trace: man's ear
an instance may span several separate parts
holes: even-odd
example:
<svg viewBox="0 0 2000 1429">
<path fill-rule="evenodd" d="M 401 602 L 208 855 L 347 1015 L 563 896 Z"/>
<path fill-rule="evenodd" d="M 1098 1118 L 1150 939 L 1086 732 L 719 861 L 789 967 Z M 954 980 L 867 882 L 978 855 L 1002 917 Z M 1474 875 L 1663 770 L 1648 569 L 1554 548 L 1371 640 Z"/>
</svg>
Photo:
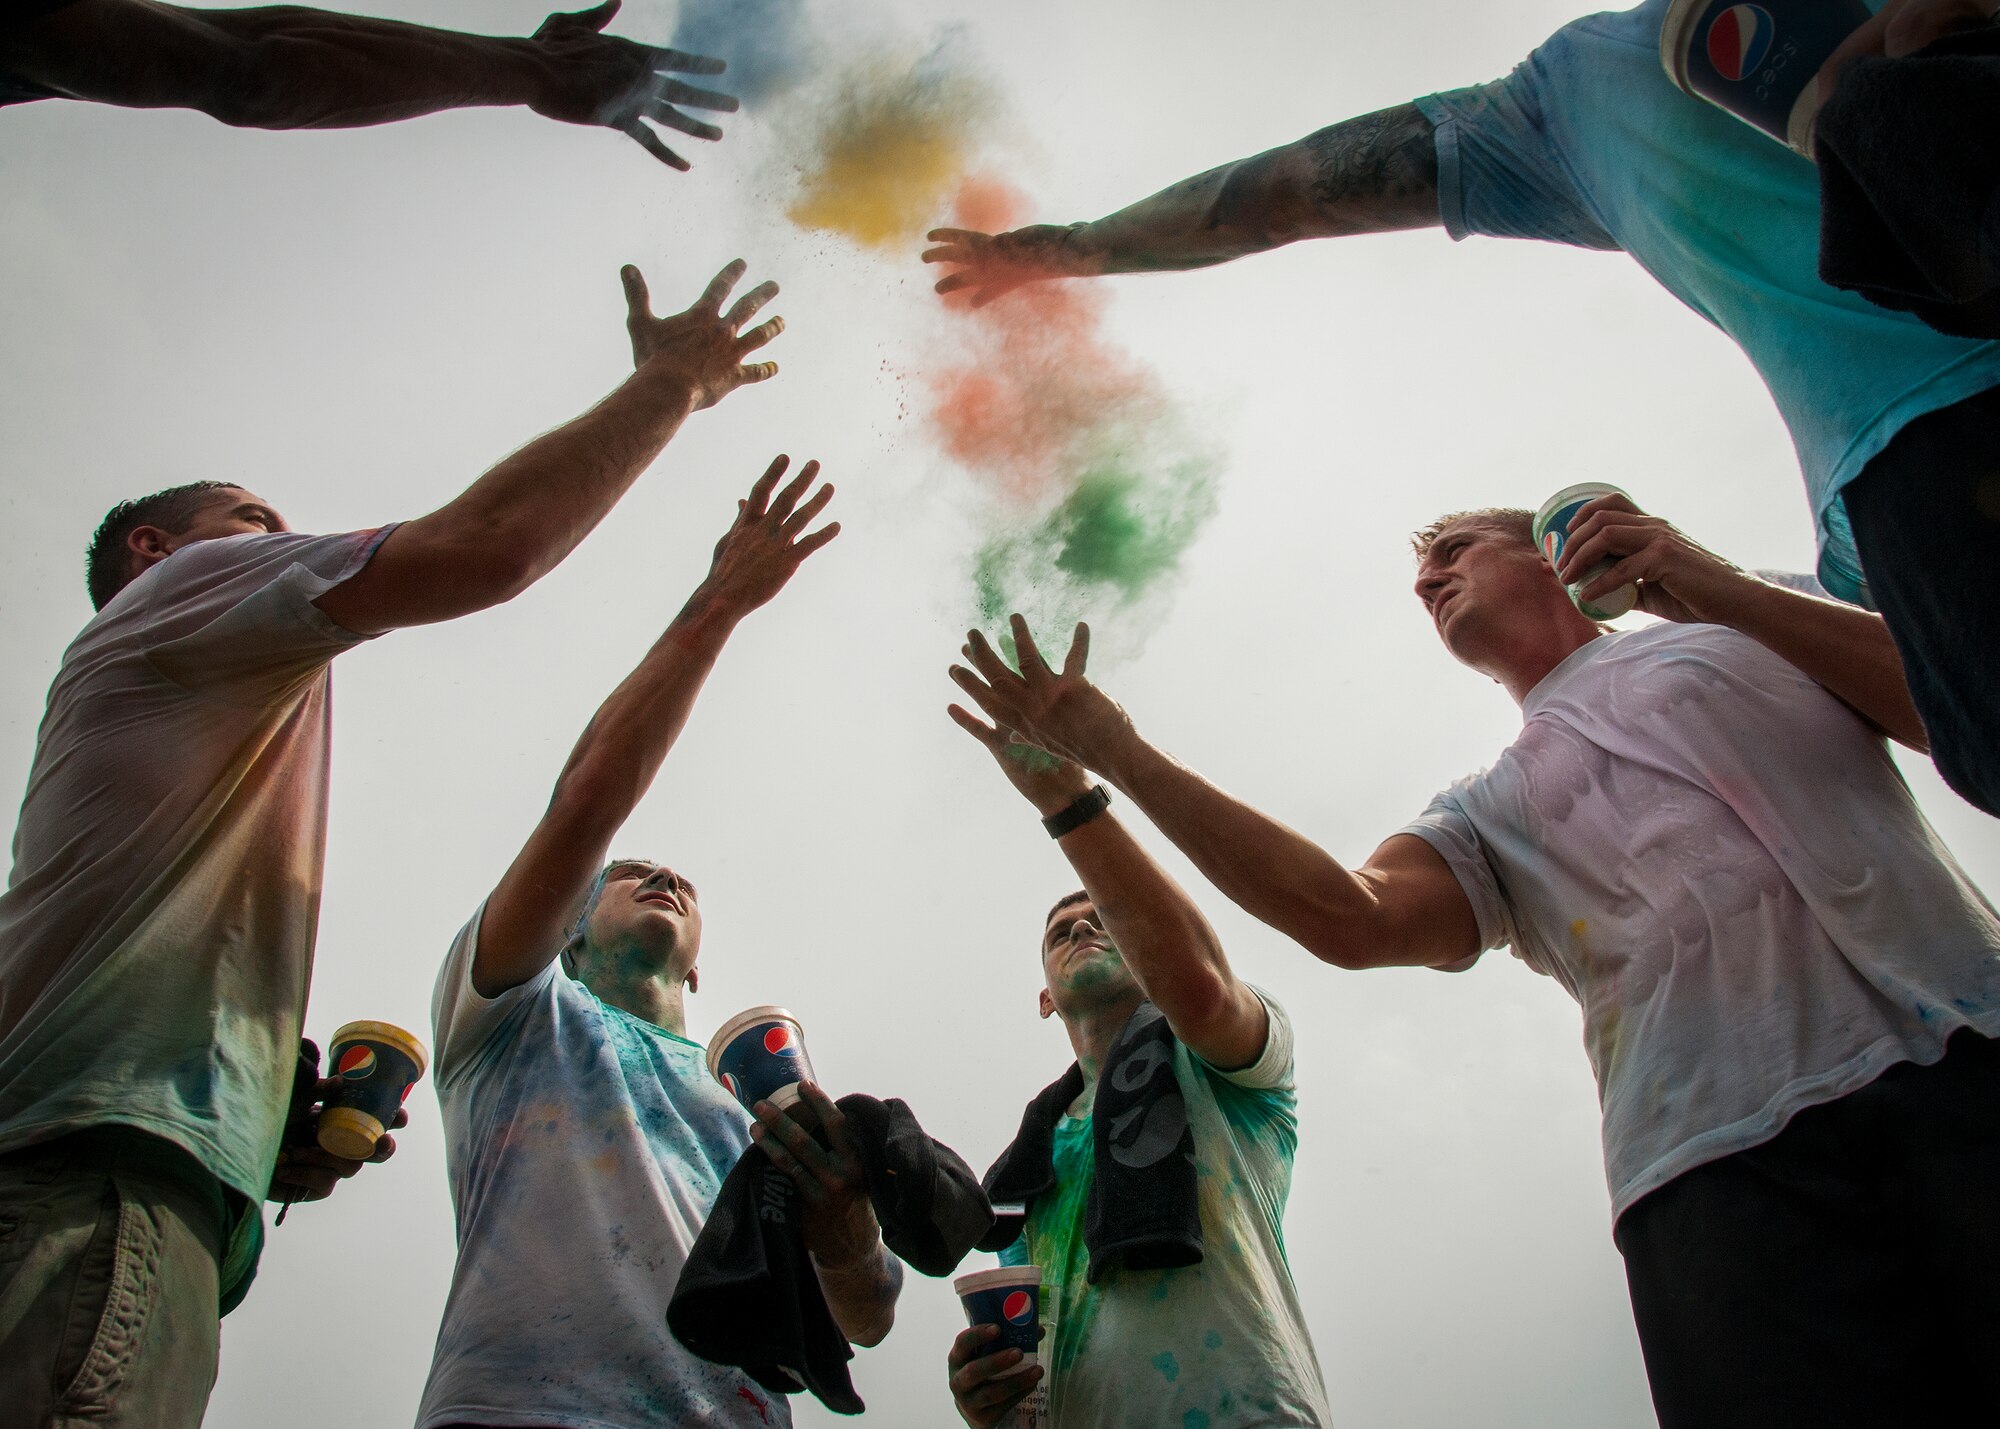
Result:
<svg viewBox="0 0 2000 1429">
<path fill-rule="evenodd" d="M 175 548 L 171 534 L 160 528 L 148 525 L 141 525 L 129 532 L 126 538 L 126 549 L 129 554 L 142 563 L 151 564 L 171 554 Z"/>
<path fill-rule="evenodd" d="M 686 989 L 691 993 L 698 992 L 699 976 L 698 967 L 691 967 L 688 971 L 685 980 Z"/>
<path fill-rule="evenodd" d="M 1055 1014 L 1056 1009 L 1052 996 L 1046 987 L 1040 991 L 1038 998 L 1039 1015 L 1042 1019 L 1046 1019 Z"/>
</svg>

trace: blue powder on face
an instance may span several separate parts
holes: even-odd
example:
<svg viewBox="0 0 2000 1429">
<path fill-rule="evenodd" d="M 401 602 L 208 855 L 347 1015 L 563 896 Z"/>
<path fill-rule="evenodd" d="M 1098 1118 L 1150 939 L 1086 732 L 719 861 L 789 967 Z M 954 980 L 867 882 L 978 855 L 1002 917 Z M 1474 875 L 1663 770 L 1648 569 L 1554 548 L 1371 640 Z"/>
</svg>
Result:
<svg viewBox="0 0 2000 1429">
<path fill-rule="evenodd" d="M 725 60 L 729 67 L 723 76 L 693 81 L 733 94 L 749 109 L 783 94 L 806 77 L 819 46 L 803 0 L 684 0 L 670 45 L 675 49 Z"/>
</svg>

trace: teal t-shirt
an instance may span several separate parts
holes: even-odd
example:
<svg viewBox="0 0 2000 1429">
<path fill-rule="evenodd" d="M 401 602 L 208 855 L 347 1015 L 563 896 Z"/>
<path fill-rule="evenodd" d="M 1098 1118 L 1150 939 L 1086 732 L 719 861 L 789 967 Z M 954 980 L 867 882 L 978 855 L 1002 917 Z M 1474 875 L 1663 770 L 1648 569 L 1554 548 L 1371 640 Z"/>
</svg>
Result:
<svg viewBox="0 0 2000 1429">
<path fill-rule="evenodd" d="M 1541 239 L 1628 253 L 1676 297 L 1728 334 L 1757 368 L 1793 438 L 1817 526 L 1822 584 L 1844 600 L 1866 599 L 1861 570 L 1839 493 L 1908 421 L 2000 384 L 2000 343 L 1954 338 L 1821 282 L 1817 275 L 1820 209 L 1817 171 L 1810 162 L 1729 114 L 1674 87 L 1660 63 L 1657 40 L 1668 0 L 1651 0 L 1629 11 L 1591 15 L 1562 28 L 1503 80 L 1422 98 L 1417 104 L 1436 126 L 1441 219 L 1454 239 L 1474 234 Z M 1634 364 L 1655 403 L 1685 406 L 1685 421 L 1698 429 L 1705 416 L 1641 356 Z"/>
<path fill-rule="evenodd" d="M 1323 1426 L 1330 1421 L 1319 1368 L 1286 1259 L 1281 1226 L 1298 1139 L 1292 1032 L 1282 1010 L 1266 997 L 1270 1027 L 1264 1052 L 1253 1067 L 1219 1072 L 1177 1044 L 1174 1064 L 1193 1134 L 1205 1258 L 1196 1265 L 1169 1270 L 1117 1271 L 1094 1285 L 1088 1282 L 1083 1213 L 1092 1175 L 1092 1125 L 1087 1112 L 1060 1121 L 1054 1141 L 1055 1190 L 1032 1204 L 1022 1238 L 1001 1257 L 1003 1264 L 1038 1264 L 1044 1275 L 1045 1362 L 1055 1429 L 1259 1429 L 1263 1426 Z"/>
</svg>

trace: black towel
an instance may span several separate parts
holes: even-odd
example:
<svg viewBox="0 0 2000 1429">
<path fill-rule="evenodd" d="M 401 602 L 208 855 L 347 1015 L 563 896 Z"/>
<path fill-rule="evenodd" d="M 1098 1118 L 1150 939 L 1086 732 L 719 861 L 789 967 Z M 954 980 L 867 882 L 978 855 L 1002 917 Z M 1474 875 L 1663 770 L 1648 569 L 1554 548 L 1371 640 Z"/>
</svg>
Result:
<svg viewBox="0 0 2000 1429">
<path fill-rule="evenodd" d="M 801 1198 L 794 1184 L 753 1144 L 726 1177 L 675 1288 L 667 1313 L 668 1327 L 691 1352 L 709 1361 L 741 1368 L 766 1390 L 788 1395 L 807 1388 L 834 1413 L 859 1414 L 864 1408 L 847 1370 L 853 1352 L 828 1307 L 803 1239 Z M 852 1095 L 837 1100 L 867 1175 L 870 1198 L 888 1248 L 924 1274 L 943 1275 L 953 1270 L 992 1222 L 992 1213 L 970 1169 L 954 1151 L 924 1134 L 905 1102 Z"/>
<path fill-rule="evenodd" d="M 1173 1069 L 1177 1040 L 1163 1014 L 1150 1003 L 1141 1003 L 1114 1042 L 1097 1086 L 1092 1113 L 1093 1176 L 1087 1198 L 1084 1235 L 1089 1259 L 1087 1277 L 1094 1284 L 1115 1269 L 1166 1269 L 1200 1263 L 1203 1253 L 1193 1141 L 1183 1094 Z M 1026 1109 L 1016 1139 L 987 1172 L 983 1185 L 992 1204 L 1029 1203 L 1054 1188 L 1053 1138 L 1056 1122 L 1085 1087 L 1081 1068 L 1073 1064 L 1064 1076 L 1037 1096 Z M 1005 1214 L 979 1248 L 1002 1251 L 1018 1236 L 1023 1217 Z"/>
<path fill-rule="evenodd" d="M 2000 28 L 1988 26 L 1951 33 L 1909 57 L 1858 59 L 1848 66 L 1815 122 L 1815 149 L 1822 190 L 1820 277 L 1831 286 L 1858 293 L 1881 307 L 1912 313 L 1938 331 L 1962 337 L 2000 338 L 2000 88 Z"/>
</svg>

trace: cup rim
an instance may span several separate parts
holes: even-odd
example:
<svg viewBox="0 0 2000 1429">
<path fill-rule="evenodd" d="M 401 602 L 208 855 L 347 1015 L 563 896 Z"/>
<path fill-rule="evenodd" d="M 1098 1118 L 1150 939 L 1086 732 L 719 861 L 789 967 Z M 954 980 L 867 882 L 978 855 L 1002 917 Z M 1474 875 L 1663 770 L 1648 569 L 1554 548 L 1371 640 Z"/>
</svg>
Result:
<svg viewBox="0 0 2000 1429">
<path fill-rule="evenodd" d="M 413 1034 L 394 1024 L 379 1020 L 363 1019 L 344 1024 L 336 1030 L 329 1044 L 329 1056 L 344 1042 L 366 1038 L 382 1042 L 401 1050 L 415 1062 L 419 1079 L 427 1072 L 429 1055 L 425 1044 Z"/>
<path fill-rule="evenodd" d="M 953 1282 L 954 1291 L 961 1297 L 986 1290 L 1015 1286 L 1033 1286 L 1039 1289 L 1044 1283 L 1042 1269 L 1034 1264 L 1024 1266 L 991 1268 L 972 1272 L 956 1277 Z"/>
<path fill-rule="evenodd" d="M 1594 481 L 1575 484 L 1560 490 L 1543 502 L 1532 521 L 1532 535 L 1538 545 L 1545 532 L 1546 524 L 1559 510 L 1581 498 L 1585 499 L 1613 495 L 1630 496 L 1623 489 L 1605 482 Z"/>
<path fill-rule="evenodd" d="M 802 1047 L 804 1042 L 803 1024 L 797 1016 L 784 1007 L 776 1005 L 760 1005 L 743 1010 L 723 1022 L 711 1036 L 705 1048 L 705 1060 L 711 1073 L 715 1073 L 721 1051 L 745 1027 L 764 1021 L 787 1021 L 798 1031 Z"/>
</svg>

